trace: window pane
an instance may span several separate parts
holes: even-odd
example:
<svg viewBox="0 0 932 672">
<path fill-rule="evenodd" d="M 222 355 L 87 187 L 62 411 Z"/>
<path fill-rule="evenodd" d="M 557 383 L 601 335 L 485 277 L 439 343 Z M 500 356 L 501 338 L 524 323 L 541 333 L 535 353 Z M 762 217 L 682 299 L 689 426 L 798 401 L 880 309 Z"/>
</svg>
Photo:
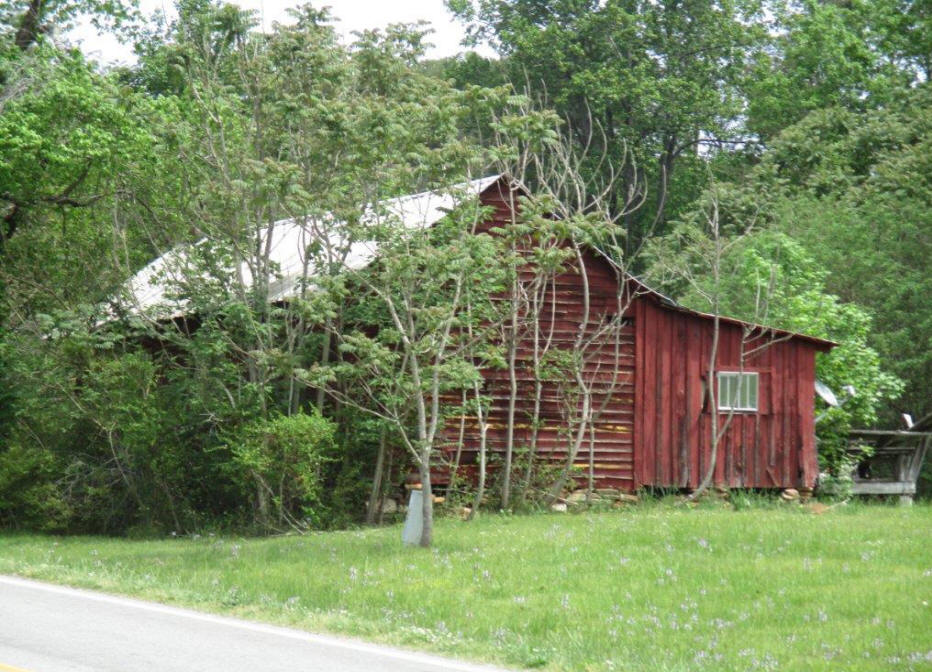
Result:
<svg viewBox="0 0 932 672">
<path fill-rule="evenodd" d="M 725 372 L 718 373 L 719 393 L 719 408 L 727 410 L 734 407 L 737 383 L 735 373 Z"/>
<path fill-rule="evenodd" d="M 741 410 L 754 411 L 758 410 L 759 386 L 759 373 L 717 372 L 718 389 L 718 406 L 720 410 Z"/>
</svg>

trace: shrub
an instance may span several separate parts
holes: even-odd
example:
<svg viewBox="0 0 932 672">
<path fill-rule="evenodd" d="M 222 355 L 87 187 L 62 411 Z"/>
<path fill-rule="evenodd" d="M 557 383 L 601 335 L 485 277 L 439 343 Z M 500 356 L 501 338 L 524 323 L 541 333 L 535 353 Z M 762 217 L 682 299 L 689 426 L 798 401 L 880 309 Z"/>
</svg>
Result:
<svg viewBox="0 0 932 672">
<path fill-rule="evenodd" d="M 55 532 L 65 530 L 71 513 L 55 482 L 55 457 L 45 450 L 11 443 L 0 449 L 0 528 L 31 529 Z"/>
<path fill-rule="evenodd" d="M 255 523 L 264 531 L 280 531 L 286 529 L 305 530 L 319 525 L 324 518 L 323 489 L 323 466 L 334 459 L 334 440 L 336 425 L 316 412 L 312 414 L 299 413 L 288 416 L 280 415 L 246 424 L 228 444 L 232 455 L 232 465 L 235 477 L 254 491 Z"/>
</svg>

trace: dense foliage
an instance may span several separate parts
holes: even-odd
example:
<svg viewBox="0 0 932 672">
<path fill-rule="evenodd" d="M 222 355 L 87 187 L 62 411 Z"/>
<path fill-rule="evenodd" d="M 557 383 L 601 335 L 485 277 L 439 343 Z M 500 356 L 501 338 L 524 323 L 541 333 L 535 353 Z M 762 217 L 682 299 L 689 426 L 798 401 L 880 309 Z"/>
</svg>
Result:
<svg viewBox="0 0 932 672">
<path fill-rule="evenodd" d="M 328 11 L 298 7 L 291 23 L 260 32 L 251 14 L 213 0 L 178 0 L 176 18 L 142 23 L 129 1 L 20 1 L 4 4 L 0 20 L 0 526 L 49 530 L 150 533 L 224 527 L 263 532 L 337 525 L 378 517 L 378 501 L 412 463 L 425 469 L 449 399 L 460 412 L 483 413 L 476 366 L 507 366 L 507 343 L 493 327 L 511 318 L 491 297 L 514 293 L 515 252 L 505 238 L 465 235 L 479 215 L 466 204 L 430 233 L 410 231 L 375 206 L 384 199 L 453 184 L 511 165 L 527 184 L 555 196 L 537 215 L 543 232 L 560 202 L 563 241 L 619 239 L 609 252 L 628 267 L 646 273 L 676 298 L 699 307 L 712 292 L 715 310 L 833 339 L 842 345 L 819 363 L 819 375 L 832 386 L 855 385 L 856 397 L 821 423 L 827 468 L 837 464 L 847 426 L 894 423 L 897 412 L 932 413 L 932 315 L 926 298 L 932 293 L 932 145 L 928 13 L 922 1 L 645 3 L 637 0 L 448 0 L 450 10 L 499 51 L 499 59 L 466 56 L 426 63 L 424 33 L 406 25 L 363 33 L 350 45 L 340 44 Z M 300 291 L 286 302 L 272 302 L 277 272 L 262 234 L 286 217 L 300 222 L 310 239 Z M 160 278 L 185 308 L 172 316 L 142 313 L 120 299 L 125 279 L 173 247 L 185 262 Z M 137 64 L 106 70 L 58 37 L 81 16 L 135 41 Z M 339 273 L 357 240 L 377 241 L 388 254 L 362 274 Z M 719 246 L 704 226 L 714 205 Z M 539 261 L 562 246 L 553 239 L 536 252 Z"/>
</svg>

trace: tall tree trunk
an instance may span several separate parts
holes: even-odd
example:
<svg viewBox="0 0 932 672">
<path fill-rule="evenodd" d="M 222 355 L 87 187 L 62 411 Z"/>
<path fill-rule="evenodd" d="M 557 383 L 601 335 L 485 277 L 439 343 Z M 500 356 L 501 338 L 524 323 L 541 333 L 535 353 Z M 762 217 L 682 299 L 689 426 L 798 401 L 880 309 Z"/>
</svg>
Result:
<svg viewBox="0 0 932 672">
<path fill-rule="evenodd" d="M 512 287 L 510 327 L 508 351 L 509 395 L 507 412 L 505 458 L 502 489 L 502 509 L 507 510 L 510 504 L 514 439 L 516 401 L 518 392 L 516 367 L 518 319 L 517 277 Z"/>
<path fill-rule="evenodd" d="M 479 423 L 480 436 L 479 449 L 479 471 L 477 488 L 473 506 L 468 518 L 473 520 L 480 507 L 485 494 L 487 465 L 487 435 L 488 427 L 487 416 L 482 407 L 479 383 L 474 383 L 474 390 L 476 398 L 477 408 L 477 419 Z"/>
<path fill-rule="evenodd" d="M 533 345 L 532 352 L 532 367 L 534 382 L 533 404 L 530 421 L 531 429 L 531 435 L 529 443 L 527 461 L 523 480 L 521 485 L 520 498 L 525 502 L 533 473 L 533 469 L 537 451 L 543 383 L 541 379 L 540 322 L 540 307 L 538 299 L 537 289 L 533 287 L 534 297 L 530 312 Z"/>
<path fill-rule="evenodd" d="M 433 446 L 431 433 L 428 426 L 428 417 L 427 402 L 422 391 L 422 378 L 420 365 L 417 358 L 417 353 L 412 351 L 407 359 L 414 389 L 418 390 L 416 398 L 418 447 L 417 454 L 418 467 L 423 499 L 422 504 L 423 525 L 419 546 L 428 547 L 432 544 L 433 524 L 433 503 L 431 479 L 430 462 Z M 408 317 L 408 333 L 415 333 L 409 310 Z M 410 348 L 410 340 L 405 344 Z"/>
<path fill-rule="evenodd" d="M 453 465 L 451 469 L 450 480 L 451 484 L 457 483 L 458 472 L 461 462 L 464 441 L 465 439 L 466 413 L 467 393 L 465 388 L 462 393 L 461 403 L 462 411 L 460 416 L 460 420 L 458 432 L 457 446 L 454 458 Z"/>
<path fill-rule="evenodd" d="M 713 482 L 715 470 L 717 466 L 718 450 L 720 440 L 718 406 L 716 402 L 717 388 L 716 384 L 717 354 L 720 336 L 720 281 L 722 254 L 722 244 L 720 232 L 717 205 L 715 202 L 713 213 L 709 221 L 714 244 L 714 249 L 711 266 L 713 284 L 712 291 L 713 337 L 707 364 L 707 372 L 708 382 L 707 389 L 709 408 L 711 416 L 710 426 L 711 452 L 709 466 L 698 488 L 691 494 L 690 499 L 698 498 L 709 486 Z"/>
<path fill-rule="evenodd" d="M 664 221 L 669 191 L 669 186 L 673 171 L 677 148 L 676 143 L 677 139 L 674 133 L 666 138 L 658 163 L 659 170 L 656 203 L 656 210 L 653 222 L 651 235 L 661 235 Z"/>
<path fill-rule="evenodd" d="M 711 447 L 710 461 L 706 472 L 698 488 L 691 495 L 692 499 L 698 498 L 712 484 L 717 465 L 718 447 L 720 442 L 718 409 L 716 401 L 716 383 L 715 379 L 717 351 L 720 334 L 720 321 L 717 308 L 714 313 L 713 330 L 713 339 L 707 366 L 708 386 L 707 384 L 708 406 L 711 414 L 710 423 L 711 428 L 710 433 Z"/>
<path fill-rule="evenodd" d="M 321 355 L 321 366 L 326 367 L 329 363 L 332 344 L 332 338 L 333 326 L 328 319 L 325 329 Z M 315 404 L 318 410 L 323 414 L 326 393 L 323 385 L 317 389 Z"/>
<path fill-rule="evenodd" d="M 388 478 L 390 482 L 392 472 L 394 451 L 388 449 L 387 454 L 387 464 L 385 470 L 385 474 Z M 378 510 L 378 524 L 382 525 L 384 521 L 384 507 L 380 507 Z"/>
<path fill-rule="evenodd" d="M 587 486 L 587 498 L 591 497 L 595 489 L 595 428 L 594 423 L 590 423 L 589 432 L 589 456 L 588 463 Z"/>
<path fill-rule="evenodd" d="M 112 457 L 116 466 L 127 489 L 137 506 L 141 515 L 145 515 L 148 518 L 147 508 L 138 490 L 135 478 L 128 472 L 121 459 L 120 455 L 123 451 L 119 449 L 120 444 L 119 431 L 107 430 L 107 437 Z M 131 462 L 128 458 L 126 461 Z"/>
<path fill-rule="evenodd" d="M 254 474 L 256 490 L 257 521 L 264 530 L 268 529 L 270 522 L 270 511 L 268 493 L 268 489 L 262 477 L 258 474 Z"/>
<path fill-rule="evenodd" d="M 533 288 L 533 305 L 531 311 L 533 342 L 532 361 L 534 380 L 534 395 L 531 422 L 531 434 L 528 459 L 523 480 L 521 498 L 525 499 L 530 486 L 538 448 L 543 390 L 542 369 L 542 358 L 549 352 L 553 339 L 556 316 L 556 288 L 554 279 L 549 282 L 544 278 L 540 283 L 540 288 Z M 550 303 L 549 331 L 542 345 L 540 324 L 541 315 L 548 291 L 548 284 L 552 289 L 553 298 Z"/>
<path fill-rule="evenodd" d="M 580 413 L 578 423 L 571 443 L 567 452 L 567 457 L 563 467 L 558 477 L 552 485 L 548 494 L 548 504 L 558 499 L 569 478 L 580 447 L 585 439 L 586 432 L 590 417 L 590 410 L 591 394 L 584 390 L 583 395 L 583 408 Z M 585 384 L 578 375 L 575 381 L 581 386 Z"/>
<path fill-rule="evenodd" d="M 591 300 L 588 274 L 584 257 L 578 244 L 574 244 L 575 251 L 583 292 L 583 304 L 580 322 L 574 342 L 573 359 L 573 376 L 577 391 L 582 397 L 582 411 L 577 411 L 578 401 L 574 397 L 573 408 L 569 413 L 570 417 L 578 412 L 575 434 L 567 452 L 567 459 L 561 472 L 549 491 L 549 503 L 555 501 L 559 496 L 568 479 L 579 450 L 585 438 L 592 421 L 592 389 L 586 382 L 584 373 L 586 364 L 584 348 L 590 316 Z"/>
<path fill-rule="evenodd" d="M 637 229 L 636 208 L 627 207 L 627 202 L 635 198 L 638 189 L 636 168 L 627 161 L 623 168 L 622 188 L 624 192 L 621 196 L 622 203 L 615 203 L 612 207 L 614 212 L 618 212 L 623 208 L 622 222 L 625 233 L 624 254 L 626 259 L 634 258 L 641 241 L 641 234 Z"/>
</svg>

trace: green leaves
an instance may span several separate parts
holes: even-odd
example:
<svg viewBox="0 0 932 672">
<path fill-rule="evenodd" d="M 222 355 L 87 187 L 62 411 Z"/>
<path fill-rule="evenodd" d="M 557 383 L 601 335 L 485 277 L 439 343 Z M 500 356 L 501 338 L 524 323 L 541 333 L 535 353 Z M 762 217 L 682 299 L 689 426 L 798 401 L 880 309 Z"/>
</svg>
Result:
<svg viewBox="0 0 932 672">
<path fill-rule="evenodd" d="M 932 183 L 929 179 L 932 120 L 929 113 L 930 90 L 927 84 L 902 93 L 899 101 L 882 110 L 861 113 L 832 109 L 814 113 L 776 139 L 773 150 L 765 156 L 751 189 L 762 183 L 771 185 L 773 226 L 801 241 L 818 265 L 826 271 L 826 290 L 866 307 L 874 317 L 869 342 L 883 357 L 884 367 L 906 382 L 904 393 L 892 409 L 920 416 L 931 410 L 925 382 L 932 371 L 929 347 L 932 324 L 920 298 L 932 290 L 927 264 L 932 252 L 930 209 L 932 202 Z"/>
<path fill-rule="evenodd" d="M 749 225 L 756 233 L 733 250 L 723 282 L 727 288 L 727 310 L 741 316 L 755 315 L 756 287 L 772 287 L 776 294 L 766 318 L 784 321 L 784 327 L 835 339 L 844 345 L 822 360 L 822 375 L 837 386 L 852 383 L 862 392 L 840 415 L 861 426 L 894 423 L 901 411 L 920 417 L 931 410 L 926 381 L 932 373 L 929 345 L 932 325 L 923 297 L 932 292 L 929 272 L 932 189 L 929 157 L 932 123 L 929 86 L 924 84 L 899 92 L 884 109 L 862 111 L 836 107 L 816 110 L 772 139 L 759 164 L 740 181 L 717 186 L 707 194 L 704 204 L 716 197 L 721 226 L 729 239 Z M 677 264 L 694 270 L 707 241 L 699 230 L 705 210 L 698 208 L 676 228 L 675 248 L 681 251 Z M 677 295 L 683 288 L 669 287 Z"/>
<path fill-rule="evenodd" d="M 672 246 L 680 253 L 667 266 L 679 266 L 690 281 L 688 289 L 680 290 L 677 297 L 687 305 L 702 310 L 716 309 L 722 314 L 834 341 L 840 344 L 831 351 L 817 356 L 817 378 L 836 390 L 852 384 L 858 393 L 841 408 L 833 410 L 817 428 L 820 439 L 819 454 L 827 468 L 836 471 L 845 456 L 848 428 L 868 427 L 877 422 L 879 413 L 901 393 L 904 384 L 886 371 L 891 364 L 882 361 L 876 349 L 871 345 L 872 319 L 868 310 L 854 303 L 846 303 L 828 291 L 829 274 L 815 260 L 813 254 L 797 241 L 773 227 L 737 234 L 728 234 L 724 241 L 721 265 L 713 272 L 704 263 L 713 252 L 714 242 L 696 226 L 685 224 L 676 229 L 678 234 L 657 242 L 657 248 Z M 727 214 L 733 204 L 727 200 L 717 202 L 718 211 Z"/>
<path fill-rule="evenodd" d="M 324 518 L 324 465 L 335 460 L 335 437 L 337 426 L 317 413 L 311 414 L 298 413 L 290 416 L 277 416 L 245 425 L 229 440 L 228 445 L 232 459 L 230 467 L 234 477 L 246 486 L 256 488 L 257 506 L 264 507 L 260 522 L 274 530 L 292 527 L 302 531 L 319 525 Z"/>
<path fill-rule="evenodd" d="M 29 226 L 48 212 L 72 207 L 88 207 L 108 193 L 110 178 L 115 165 L 125 160 L 142 133 L 134 127 L 120 91 L 96 73 L 77 51 L 61 52 L 42 45 L 28 54 L 8 61 L 10 79 L 6 81 L 7 96 L 0 119 L 0 205 L 3 209 L 4 227 L 0 234 L 0 243 L 12 237 L 20 225 Z M 28 69 L 19 71 L 20 64 Z"/>
<path fill-rule="evenodd" d="M 763 45 L 765 34 L 756 21 L 757 5 L 753 2 L 699 2 L 670 4 L 622 0 L 555 2 L 544 3 L 515 0 L 483 0 L 477 3 L 455 3 L 449 7 L 478 34 L 492 39 L 514 84 L 520 89 L 529 87 L 528 95 L 542 95 L 567 122 L 578 148 L 593 148 L 593 158 L 582 167 L 584 174 L 603 176 L 627 164 L 618 189 L 609 194 L 611 211 L 616 214 L 645 199 L 641 208 L 625 217 L 632 250 L 655 228 L 664 226 L 667 206 L 682 207 L 695 195 L 707 176 L 699 171 L 677 184 L 678 194 L 669 188 L 680 166 L 691 162 L 698 146 L 739 137 L 742 106 L 740 91 L 749 57 Z"/>
<path fill-rule="evenodd" d="M 748 98 L 748 129 L 766 140 L 773 139 L 782 130 L 802 119 L 810 112 L 835 106 L 856 111 L 877 108 L 890 102 L 897 90 L 917 81 L 926 64 L 912 49 L 910 33 L 920 29 L 922 19 L 914 12 L 922 3 L 909 0 L 902 3 L 884 0 L 878 2 L 826 3 L 821 2 L 773 3 L 775 22 L 782 30 L 776 34 L 774 51 L 759 54 L 746 87 Z M 900 48 L 900 54 L 911 53 L 906 59 L 893 54 Z"/>
</svg>

